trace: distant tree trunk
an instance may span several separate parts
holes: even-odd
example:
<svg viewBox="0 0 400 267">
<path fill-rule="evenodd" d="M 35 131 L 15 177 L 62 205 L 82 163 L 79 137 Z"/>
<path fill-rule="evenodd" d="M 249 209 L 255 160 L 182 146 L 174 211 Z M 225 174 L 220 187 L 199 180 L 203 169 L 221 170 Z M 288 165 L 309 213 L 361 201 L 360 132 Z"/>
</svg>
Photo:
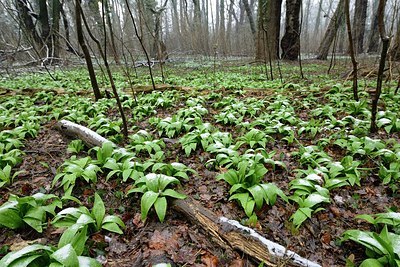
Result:
<svg viewBox="0 0 400 267">
<path fill-rule="evenodd" d="M 350 11 L 349 4 L 350 0 L 345 0 L 345 13 L 347 30 L 349 43 L 349 50 L 352 62 L 353 68 L 353 96 L 355 101 L 359 101 L 358 92 L 358 79 L 357 75 L 358 70 L 357 68 L 358 62 L 356 61 L 352 33 L 350 17 Z"/>
<path fill-rule="evenodd" d="M 331 19 L 328 27 L 323 38 L 322 42 L 321 42 L 318 50 L 317 59 L 324 60 L 326 60 L 329 52 L 329 50 L 334 39 L 338 29 L 344 22 L 344 0 L 340 0 L 333 16 Z"/>
<path fill-rule="evenodd" d="M 120 61 L 116 46 L 114 32 L 112 23 L 110 6 L 109 5 L 108 0 L 104 0 L 105 16 L 107 26 L 110 33 L 111 46 L 114 59 L 116 64 L 120 64 Z"/>
<path fill-rule="evenodd" d="M 16 0 L 16 8 L 18 12 L 18 18 L 22 27 L 23 32 L 25 36 L 29 42 L 35 49 L 37 51 L 41 51 L 43 47 L 43 43 L 41 38 L 37 31 L 36 32 L 36 28 L 33 15 L 36 12 L 33 12 L 30 8 L 30 6 L 26 0 Z"/>
<path fill-rule="evenodd" d="M 300 46 L 300 14 L 301 0 L 286 0 L 286 16 L 285 29 L 285 33 L 281 41 L 282 55 L 282 59 L 293 60 L 297 60 L 299 54 Z"/>
<path fill-rule="evenodd" d="M 371 24 L 370 33 L 368 43 L 369 41 L 368 49 L 368 53 L 374 53 L 378 52 L 379 43 L 380 37 L 379 39 L 378 20 L 378 6 L 379 0 L 374 0 L 373 4 L 373 8 L 374 12 L 372 17 L 370 18 L 372 19 Z"/>
<path fill-rule="evenodd" d="M 400 26 L 398 25 L 396 34 L 394 44 L 390 50 L 390 55 L 392 60 L 396 61 L 400 61 Z"/>
<path fill-rule="evenodd" d="M 318 37 L 319 36 L 319 32 L 321 20 L 321 16 L 323 0 L 320 0 L 319 3 L 318 9 L 316 17 L 315 25 L 314 30 L 314 34 L 313 32 L 314 37 Z"/>
<path fill-rule="evenodd" d="M 258 23 L 256 46 L 256 59 L 259 60 L 271 59 L 272 60 L 279 59 L 279 44 L 280 24 L 281 12 L 282 0 L 259 0 L 258 11 Z"/>
<path fill-rule="evenodd" d="M 226 0 L 220 0 L 219 12 L 220 14 L 219 33 L 219 42 L 220 50 L 224 56 L 226 55 L 227 51 L 226 41 L 225 37 L 226 33 L 225 22 L 225 6 L 224 1 Z"/>
<path fill-rule="evenodd" d="M 255 40 L 256 38 L 256 28 L 252 11 L 249 5 L 248 0 L 242 0 L 242 2 L 244 6 L 245 11 L 246 11 L 250 26 L 251 31 L 254 38 Z"/>
<path fill-rule="evenodd" d="M 306 14 L 304 16 L 303 23 L 302 27 L 304 27 L 304 31 L 302 28 L 301 31 L 304 36 L 304 40 L 302 43 L 302 47 L 308 47 L 307 52 L 309 52 L 309 35 L 310 29 L 309 31 L 310 25 L 309 18 L 310 16 L 311 0 L 308 0 L 307 3 L 305 10 L 303 9 L 302 14 Z M 301 8 L 303 8 L 303 7 L 301 4 Z"/>
<path fill-rule="evenodd" d="M 51 35 L 53 39 L 52 43 L 54 48 L 53 49 L 53 57 L 57 58 L 59 57 L 60 47 L 59 36 L 60 26 L 60 22 L 61 4 L 59 0 L 53 0 L 52 3 L 52 20 Z"/>
<path fill-rule="evenodd" d="M 386 0 L 379 0 L 378 11 L 378 24 L 379 32 L 382 43 L 382 49 L 379 66 L 377 78 L 377 84 L 376 91 L 372 95 L 371 116 L 371 120 L 370 133 L 374 133 L 378 131 L 378 128 L 376 124 L 376 116 L 378 108 L 378 103 L 381 93 L 382 84 L 383 80 L 383 74 L 385 66 L 386 58 L 390 42 L 390 38 L 386 34 L 384 22 L 384 16 L 385 12 Z"/>
<path fill-rule="evenodd" d="M 81 11 L 80 4 L 80 0 L 75 0 L 76 29 L 77 31 L 78 41 L 82 49 L 86 62 L 92 87 L 95 97 L 96 100 L 100 100 L 101 96 L 100 90 L 98 85 L 95 72 L 93 66 L 90 53 L 85 41 L 83 33 L 82 24 Z"/>
<path fill-rule="evenodd" d="M 364 38 L 365 28 L 367 13 L 368 0 L 356 0 L 355 5 L 353 29 L 354 35 L 353 34 L 354 46 L 354 50 L 355 54 L 363 53 L 364 51 Z"/>
<path fill-rule="evenodd" d="M 226 32 L 226 40 L 227 44 L 228 54 L 232 54 L 232 46 L 231 39 L 232 27 L 232 23 L 234 12 L 234 0 L 230 0 L 229 10 L 228 15 L 228 20 Z"/>
</svg>

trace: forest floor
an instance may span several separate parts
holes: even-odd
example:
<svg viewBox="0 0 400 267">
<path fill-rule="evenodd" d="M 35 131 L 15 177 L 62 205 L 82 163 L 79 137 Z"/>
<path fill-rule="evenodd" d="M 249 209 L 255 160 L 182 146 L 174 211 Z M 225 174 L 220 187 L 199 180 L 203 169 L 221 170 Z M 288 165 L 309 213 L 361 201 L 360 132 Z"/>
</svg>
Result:
<svg viewBox="0 0 400 267">
<path fill-rule="evenodd" d="M 326 70 L 327 64 L 310 62 L 305 64 L 315 76 L 306 79 L 294 78 L 267 88 L 254 84 L 255 90 L 250 90 L 248 85 L 240 86 L 246 90 L 232 90 L 220 83 L 216 89 L 177 90 L 170 94 L 155 92 L 141 93 L 137 96 L 140 103 L 156 112 L 143 115 L 139 120 L 135 119 L 134 107 L 124 106 L 129 118 L 129 135 L 145 130 L 158 140 L 163 140 L 163 163 L 179 162 L 196 171 L 186 180 L 182 180 L 176 189 L 200 202 L 203 206 L 216 214 L 248 224 L 247 216 L 238 202 L 230 200 L 229 186 L 225 181 L 215 179 L 219 174 L 228 172 L 229 166 L 211 166 L 206 162 L 215 159 L 215 154 L 204 149 L 199 145 L 187 156 L 180 140 L 187 132 L 183 131 L 170 137 L 148 118 L 155 117 L 162 119 L 176 115 L 179 110 L 189 107 L 188 100 L 198 101 L 207 111 L 201 118 L 203 123 L 209 123 L 215 127 L 214 131 L 230 133 L 233 146 L 252 128 L 264 130 L 271 138 L 258 147 L 273 153 L 272 159 L 282 162 L 286 168 L 264 164 L 268 171 L 263 178 L 263 182 L 274 183 L 288 196 L 293 195 L 292 181 L 302 175 L 299 171 L 317 167 L 309 162 L 303 162 L 298 152 L 305 147 L 318 145 L 332 162 L 339 162 L 346 156 L 351 155 L 359 164 L 361 185 L 346 185 L 330 190 L 330 202 L 320 204 L 323 209 L 315 213 L 299 227 L 295 227 L 291 218 L 298 208 L 298 203 L 285 201 L 279 198 L 273 206 L 265 205 L 260 209 L 256 209 L 257 221 L 250 225 L 263 236 L 282 245 L 308 259 L 324 266 L 343 266 L 350 262 L 358 263 L 366 258 L 364 248 L 351 241 L 341 242 L 342 233 L 350 229 L 375 229 L 363 220 L 355 218 L 357 215 L 383 213 L 389 208 L 400 208 L 400 203 L 397 191 L 384 184 L 378 174 L 380 166 L 379 159 L 367 153 L 354 153 L 344 146 L 339 146 L 335 141 L 346 136 L 337 134 L 337 130 L 324 124 L 330 115 L 314 113 L 316 109 L 330 106 L 335 109 L 332 113 L 337 120 L 342 120 L 347 116 L 352 115 L 365 123 L 343 126 L 343 133 L 348 131 L 360 138 L 370 135 L 366 131 L 356 132 L 359 127 L 364 129 L 369 117 L 362 112 L 368 110 L 368 104 L 360 113 L 351 111 L 350 104 L 333 103 L 333 89 L 342 87 L 340 101 L 351 101 L 350 85 L 343 78 L 344 68 L 328 76 L 318 77 L 316 71 L 319 66 Z M 187 220 L 184 216 L 169 209 L 164 222 L 160 223 L 153 209 L 145 222 L 141 220 L 140 194 L 125 195 L 133 187 L 134 181 L 124 183 L 119 179 L 111 179 L 106 182 L 107 171 L 103 170 L 95 184 L 77 180 L 73 193 L 86 207 L 92 207 L 94 193 L 99 192 L 107 210 L 120 216 L 127 227 L 122 235 L 102 231 L 91 234 L 86 244 L 85 254 L 98 259 L 105 266 L 147 266 L 156 262 L 170 263 L 174 266 L 259 266 L 258 262 L 237 250 L 219 247 L 205 230 Z M 87 148 L 78 153 L 71 153 L 67 149 L 71 140 L 53 127 L 59 121 L 48 115 L 58 108 L 57 99 L 65 96 L 54 94 L 50 100 L 43 100 L 35 94 L 18 98 L 31 98 L 35 107 L 49 105 L 36 136 L 23 139 L 22 161 L 12 169 L 22 171 L 11 184 L 0 188 L 0 204 L 5 203 L 11 194 L 28 196 L 38 192 L 55 194 L 62 197 L 63 188 L 51 186 L 54 176 L 60 172 L 62 164 L 74 154 L 80 157 L 97 156 Z M 0 227 L 0 258 L 9 251 L 14 251 L 33 243 L 50 244 L 56 246 L 62 232 L 59 228 L 55 228 L 49 218 L 42 234 L 28 227 L 14 230 Z M 289 117 L 297 118 L 295 123 L 285 116 L 276 119 L 284 126 L 294 127 L 294 134 L 297 142 L 287 142 L 285 133 L 269 132 L 259 125 L 248 128 L 259 118 L 268 119 L 263 114 L 275 115 L 280 111 L 289 112 Z M 249 108 L 254 103 L 262 103 L 254 114 L 247 113 L 240 117 L 227 122 L 218 117 L 226 106 L 243 103 L 242 109 Z M 398 132 L 387 132 L 381 127 L 379 132 L 371 137 L 384 143 L 389 150 L 396 147 L 389 145 L 400 141 Z M 152 94 L 170 104 L 164 106 L 140 102 L 140 98 Z M 13 89 L 13 96 L 8 93 L 0 97 L 1 112 L 6 116 L 7 102 L 19 92 Z M 174 69 L 169 73 L 186 73 L 188 82 L 181 85 L 178 80 L 174 86 L 195 87 L 190 81 L 190 72 L 187 67 L 182 70 Z M 318 121 L 315 135 L 310 129 L 299 133 L 302 122 Z M 107 108 L 104 115 L 114 121 L 119 119 L 118 111 L 114 105 Z M 65 114 L 58 117 L 70 119 L 75 107 L 66 100 Z M 152 158 L 149 153 L 139 152 L 135 155 L 142 163 Z M 243 156 L 251 146 L 247 143 L 235 148 Z M 385 99 L 385 108 L 399 115 L 393 103 Z M 243 75 L 257 76 L 255 70 L 249 71 L 244 68 Z M 4 127 L 2 131 L 11 130 L 17 126 L 12 123 Z M 368 95 L 363 87 L 362 98 L 368 103 Z M 129 145 L 130 140 L 118 142 L 120 147 Z M 91 125 L 86 120 L 76 120 L 84 126 Z M 104 134 L 113 141 L 120 140 L 111 134 Z M 373 78 L 363 78 L 365 83 L 373 83 Z M 388 83 L 386 87 L 392 90 L 393 84 Z M 297 68 L 289 65 L 285 71 Z M 397 180 L 389 185 L 396 186 Z M 23 112 L 16 107 L 15 112 Z M 223 102 L 228 98 L 232 102 Z"/>
</svg>

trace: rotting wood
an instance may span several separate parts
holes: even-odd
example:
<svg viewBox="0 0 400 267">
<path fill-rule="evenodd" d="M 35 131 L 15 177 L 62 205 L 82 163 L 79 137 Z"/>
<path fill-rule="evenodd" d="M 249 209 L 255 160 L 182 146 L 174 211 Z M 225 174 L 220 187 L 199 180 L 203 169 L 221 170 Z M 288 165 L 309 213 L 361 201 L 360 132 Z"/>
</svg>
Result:
<svg viewBox="0 0 400 267">
<path fill-rule="evenodd" d="M 278 244 L 269 240 L 262 236 L 252 229 L 244 226 L 235 220 L 231 220 L 225 217 L 219 217 L 209 210 L 205 208 L 199 203 L 189 198 L 182 200 L 177 199 L 172 201 L 172 208 L 182 214 L 192 222 L 201 227 L 216 240 L 216 243 L 224 248 L 229 247 L 239 250 L 269 266 L 276 266 L 285 262 L 287 266 L 298 266 L 321 267 L 321 265 L 308 260 Z M 62 133 L 71 137 L 80 139 L 91 147 L 96 146 L 100 146 L 105 142 L 110 141 L 95 132 L 83 126 L 67 120 L 61 120 L 54 127 Z"/>
</svg>

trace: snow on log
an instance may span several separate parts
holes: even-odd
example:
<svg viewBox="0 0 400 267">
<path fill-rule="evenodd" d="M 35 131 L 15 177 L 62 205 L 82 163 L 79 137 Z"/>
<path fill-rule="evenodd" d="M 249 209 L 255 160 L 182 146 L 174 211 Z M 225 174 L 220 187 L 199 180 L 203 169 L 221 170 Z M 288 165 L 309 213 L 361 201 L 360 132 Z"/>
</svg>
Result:
<svg viewBox="0 0 400 267">
<path fill-rule="evenodd" d="M 281 245 L 269 240 L 262 236 L 252 229 L 242 225 L 237 221 L 229 219 L 225 217 L 219 217 L 196 201 L 190 198 L 183 200 L 176 199 L 172 201 L 172 208 L 182 214 L 195 224 L 201 226 L 206 232 L 210 234 L 219 245 L 225 247 L 230 247 L 239 250 L 269 266 L 275 266 L 279 263 L 285 262 L 288 265 L 297 266 L 320 267 L 322 266 L 306 259 L 294 252 L 287 249 Z M 62 120 L 56 124 L 56 128 L 62 133 L 71 137 L 80 139 L 86 143 L 89 147 L 100 146 L 105 142 L 109 142 L 109 140 L 101 136 L 95 132 L 81 125 L 66 120 Z"/>
</svg>

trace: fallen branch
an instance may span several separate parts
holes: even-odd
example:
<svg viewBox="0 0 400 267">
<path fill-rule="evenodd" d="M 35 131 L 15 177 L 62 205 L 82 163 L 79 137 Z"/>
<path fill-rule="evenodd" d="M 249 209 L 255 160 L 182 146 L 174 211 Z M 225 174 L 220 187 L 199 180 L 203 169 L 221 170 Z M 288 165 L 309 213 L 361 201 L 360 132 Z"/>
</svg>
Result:
<svg viewBox="0 0 400 267">
<path fill-rule="evenodd" d="M 237 249 L 258 260 L 263 262 L 269 266 L 275 266 L 279 263 L 286 263 L 290 265 L 299 266 L 320 267 L 320 265 L 314 262 L 308 260 L 278 244 L 265 238 L 250 228 L 243 226 L 239 222 L 223 217 L 219 217 L 209 210 L 203 207 L 197 202 L 189 198 L 182 200 L 174 200 L 172 203 L 172 208 L 184 215 L 195 224 L 200 226 L 213 237 L 220 246 Z M 108 142 L 108 140 L 91 130 L 81 125 L 76 124 L 67 120 L 62 120 L 56 124 L 56 128 L 62 133 L 74 138 L 78 138 L 85 142 L 88 146 L 101 146 L 104 142 Z"/>
</svg>

